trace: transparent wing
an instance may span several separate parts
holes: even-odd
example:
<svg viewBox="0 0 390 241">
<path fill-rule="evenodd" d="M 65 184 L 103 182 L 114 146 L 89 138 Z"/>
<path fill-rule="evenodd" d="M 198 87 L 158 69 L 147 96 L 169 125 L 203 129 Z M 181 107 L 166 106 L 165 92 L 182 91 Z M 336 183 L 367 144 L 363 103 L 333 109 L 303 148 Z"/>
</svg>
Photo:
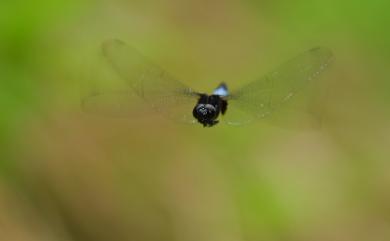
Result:
<svg viewBox="0 0 390 241">
<path fill-rule="evenodd" d="M 81 101 L 81 106 L 83 111 L 87 113 L 110 117 L 132 117 L 145 115 L 149 113 L 148 109 L 143 106 L 142 104 L 132 91 L 111 91 L 107 90 L 103 92 L 99 92 L 91 93 L 83 98 Z"/>
<path fill-rule="evenodd" d="M 100 51 L 90 53 L 87 58 L 83 60 L 83 65 L 80 72 L 80 78 L 83 82 L 80 82 L 81 100 L 81 108 L 85 113 L 109 117 L 133 117 L 136 115 L 140 115 L 147 111 L 144 104 L 144 100 L 138 97 L 134 91 L 118 75 L 112 68 Z"/>
<path fill-rule="evenodd" d="M 312 81 L 318 77 L 327 68 L 330 63 L 332 58 L 332 53 L 328 48 L 318 47 L 309 50 L 288 61 L 277 68 L 260 79 L 252 82 L 231 94 L 227 97 L 228 103 L 228 109 L 226 114 L 223 119 L 226 123 L 235 125 L 244 124 L 258 118 L 263 118 L 268 116 L 275 110 L 281 107 Z"/>
<path fill-rule="evenodd" d="M 192 110 L 197 101 L 198 93 L 193 90 L 174 78 L 165 71 L 147 59 L 134 49 L 121 41 L 117 40 L 110 40 L 103 43 L 103 54 L 115 71 L 138 96 L 142 97 L 149 106 L 160 112 L 167 117 L 173 120 L 192 123 L 194 120 L 192 116 Z M 101 107 L 108 108 L 115 108 L 114 113 L 120 114 L 123 108 L 123 114 L 126 115 L 126 112 L 130 112 L 127 107 L 126 100 L 130 99 L 127 90 L 124 91 L 105 93 L 93 96 L 91 101 L 94 108 Z"/>
</svg>

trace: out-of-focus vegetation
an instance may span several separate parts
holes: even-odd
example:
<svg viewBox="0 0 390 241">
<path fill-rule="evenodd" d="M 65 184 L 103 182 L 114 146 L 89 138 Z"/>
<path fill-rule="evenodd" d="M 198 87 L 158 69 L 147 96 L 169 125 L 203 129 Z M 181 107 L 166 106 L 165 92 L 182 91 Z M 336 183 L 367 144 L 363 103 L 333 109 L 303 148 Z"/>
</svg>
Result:
<svg viewBox="0 0 390 241">
<path fill-rule="evenodd" d="M 330 0 L 270 1 L 169 0 L 165 1 L 128 1 L 2 0 L 0 8 L 0 240 L 100 241 L 109 240 L 247 241 L 270 240 L 390 240 L 390 157 L 389 92 L 390 34 L 388 30 L 390 2 L 375 0 L 363 2 Z M 320 45 L 331 48 L 335 56 L 333 66 L 321 79 L 321 95 L 312 108 L 321 115 L 321 129 L 300 129 L 280 128 L 263 120 L 240 128 L 222 124 L 210 129 L 173 123 L 153 114 L 139 115 L 127 118 L 107 118 L 83 113 L 80 108 L 85 82 L 109 77 L 98 63 L 100 42 L 113 37 L 125 40 L 187 84 L 201 90 L 210 90 L 223 80 L 233 89 L 258 78 L 285 60 L 304 50 Z"/>
</svg>

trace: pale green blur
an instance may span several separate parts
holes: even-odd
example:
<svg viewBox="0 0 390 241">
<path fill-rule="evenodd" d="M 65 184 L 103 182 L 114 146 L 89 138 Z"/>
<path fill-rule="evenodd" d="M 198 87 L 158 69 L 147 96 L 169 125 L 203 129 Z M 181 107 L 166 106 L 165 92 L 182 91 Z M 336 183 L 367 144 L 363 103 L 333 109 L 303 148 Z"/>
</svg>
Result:
<svg viewBox="0 0 390 241">
<path fill-rule="evenodd" d="M 176 241 L 273 241 L 390 240 L 390 156 L 389 93 L 390 33 L 388 29 L 390 3 L 382 0 L 362 1 L 311 0 L 289 1 L 235 1 L 207 0 L 127 1 L 3 0 L 0 4 L 0 181 L 0 240 L 11 241 L 70 241 L 163 240 Z M 220 124 L 212 128 L 204 128 L 200 125 L 181 125 L 144 110 L 142 102 L 134 96 L 134 115 L 127 118 L 109 118 L 81 112 L 81 100 L 92 91 L 90 83 L 121 81 L 101 63 L 100 43 L 109 38 L 118 38 L 130 44 L 185 83 L 196 89 L 210 91 L 223 80 L 233 89 L 260 77 L 287 59 L 315 46 L 325 46 L 333 50 L 334 63 L 303 100 L 321 121 L 321 125 L 311 129 L 303 116 L 292 117 L 286 111 L 274 120 L 259 121 L 247 126 L 236 127 Z"/>
</svg>

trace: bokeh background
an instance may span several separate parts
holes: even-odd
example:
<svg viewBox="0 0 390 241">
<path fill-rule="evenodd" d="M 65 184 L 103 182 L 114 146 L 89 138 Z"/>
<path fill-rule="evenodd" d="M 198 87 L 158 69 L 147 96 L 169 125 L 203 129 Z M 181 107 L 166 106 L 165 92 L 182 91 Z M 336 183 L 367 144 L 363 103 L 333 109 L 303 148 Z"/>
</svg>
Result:
<svg viewBox="0 0 390 241">
<path fill-rule="evenodd" d="M 390 34 L 388 30 L 390 4 L 385 0 L 355 1 L 318 0 L 276 1 L 168 0 L 164 1 L 86 0 L 1 0 L 0 8 L 0 241 L 115 241 L 123 240 L 146 241 L 158 240 L 181 241 L 271 241 L 390 240 L 390 127 L 389 123 L 390 91 Z M 79 106 L 85 92 L 84 83 L 96 79 L 112 80 L 99 63 L 99 46 L 103 40 L 114 37 L 126 41 L 183 81 L 196 89 L 210 90 L 223 80 L 234 89 L 259 77 L 285 60 L 309 48 L 320 45 L 331 48 L 335 56 L 333 65 L 321 79 L 321 89 L 312 96 L 326 96 L 315 102 L 314 110 L 321 115 L 321 128 L 285 128 L 268 121 L 260 121 L 247 126 L 235 127 L 221 124 L 212 128 L 204 128 L 199 125 L 179 125 L 153 114 L 137 115 L 127 118 L 108 118 L 84 113 Z M 134 108 L 136 113 L 143 108 Z"/>
</svg>

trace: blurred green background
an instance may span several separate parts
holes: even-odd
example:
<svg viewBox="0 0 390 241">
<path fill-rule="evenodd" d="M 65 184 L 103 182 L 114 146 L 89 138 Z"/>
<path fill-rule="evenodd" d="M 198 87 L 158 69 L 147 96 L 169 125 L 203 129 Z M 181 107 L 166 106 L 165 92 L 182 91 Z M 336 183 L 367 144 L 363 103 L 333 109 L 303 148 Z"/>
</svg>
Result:
<svg viewBox="0 0 390 241">
<path fill-rule="evenodd" d="M 276 1 L 169 0 L 165 1 L 51 0 L 1 0 L 0 8 L 0 240 L 9 241 L 28 240 L 73 241 L 160 240 L 196 241 L 323 240 L 390 240 L 390 158 L 389 92 L 390 35 L 388 28 L 390 3 L 383 0 L 361 1 L 312 0 Z M 94 66 L 100 43 L 112 36 L 124 40 L 137 48 L 184 82 L 199 90 L 210 90 L 223 80 L 234 89 L 259 77 L 283 61 L 309 48 L 320 45 L 331 48 L 335 56 L 333 67 L 321 78 L 328 93 L 315 107 L 322 117 L 322 128 L 298 130 L 280 127 L 261 121 L 241 128 L 221 124 L 213 128 L 179 125 L 153 115 L 134 118 L 104 118 L 83 113 L 80 106 L 86 70 L 93 71 L 92 75 L 99 79 L 101 68 Z"/>
</svg>

